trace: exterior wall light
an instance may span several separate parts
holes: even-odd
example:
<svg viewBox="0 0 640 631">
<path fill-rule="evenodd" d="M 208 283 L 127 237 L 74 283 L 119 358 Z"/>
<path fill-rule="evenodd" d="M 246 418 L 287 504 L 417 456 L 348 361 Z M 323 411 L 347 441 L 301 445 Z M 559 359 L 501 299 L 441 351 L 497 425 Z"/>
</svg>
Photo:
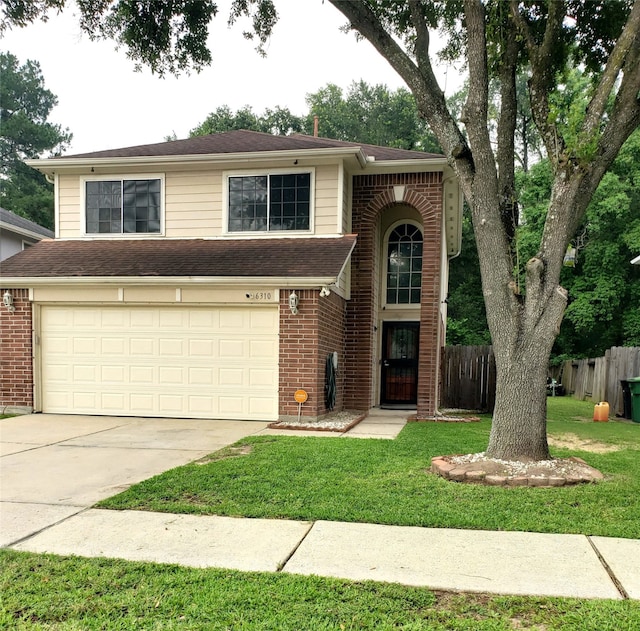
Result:
<svg viewBox="0 0 640 631">
<path fill-rule="evenodd" d="M 289 305 L 291 312 L 293 315 L 297 315 L 298 313 L 299 297 L 293 290 L 289 296 Z"/>
<path fill-rule="evenodd" d="M 327 286 L 323 286 L 320 291 L 319 295 L 321 296 L 319 297 L 327 297 L 329 296 L 331 292 Z"/>
<path fill-rule="evenodd" d="M 7 289 L 3 295 L 3 305 L 11 312 L 15 312 L 15 307 L 13 303 L 13 297 L 11 293 L 10 293 Z"/>
</svg>

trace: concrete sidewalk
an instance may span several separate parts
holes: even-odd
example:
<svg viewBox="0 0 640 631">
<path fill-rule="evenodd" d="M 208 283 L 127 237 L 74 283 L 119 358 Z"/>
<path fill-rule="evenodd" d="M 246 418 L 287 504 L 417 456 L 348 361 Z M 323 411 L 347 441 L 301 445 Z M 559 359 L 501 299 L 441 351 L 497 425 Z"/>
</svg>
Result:
<svg viewBox="0 0 640 631">
<path fill-rule="evenodd" d="M 230 421 L 204 421 L 40 415 L 1 420 L 0 499 L 0 547 L 27 551 L 118 558 L 195 566 L 330 576 L 356 580 L 378 580 L 445 590 L 590 598 L 640 599 L 640 540 L 530 533 L 473 531 L 328 522 L 306 522 L 98 510 L 90 508 L 96 502 L 162 471 L 197 459 L 249 435 L 284 434 L 283 430 L 269 430 L 266 423 Z M 407 412 L 375 411 L 346 434 L 316 432 L 325 438 L 394 438 L 404 426 Z"/>
<path fill-rule="evenodd" d="M 599 537 L 512 532 L 497 532 L 389 526 L 362 523 L 310 522 L 166 514 L 135 511 L 113 511 L 90 509 L 73 516 L 11 547 L 16 550 L 180 564 L 188 566 L 274 572 L 390 582 L 446 590 L 521 595 L 619 599 L 640 599 L 640 541 Z"/>
</svg>

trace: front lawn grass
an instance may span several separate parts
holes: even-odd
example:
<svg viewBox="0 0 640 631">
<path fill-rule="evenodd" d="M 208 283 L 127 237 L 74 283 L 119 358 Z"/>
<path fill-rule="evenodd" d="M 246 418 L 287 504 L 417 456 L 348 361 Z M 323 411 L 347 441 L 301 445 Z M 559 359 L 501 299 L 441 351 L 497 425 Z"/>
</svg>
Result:
<svg viewBox="0 0 640 631">
<path fill-rule="evenodd" d="M 630 631 L 640 628 L 640 602 L 492 596 L 477 594 L 435 593 L 427 589 L 385 583 L 363 582 L 267 573 L 246 573 L 224 570 L 191 568 L 107 559 L 86 559 L 0 550 L 0 629 L 23 630 L 54 629 L 60 631 L 115 630 L 122 631 L 187 629 L 191 631 L 206 630 L 274 630 L 283 631 L 364 630 L 387 631 L 402 629 L 414 631 L 506 631 L 514 629 L 577 631 Z"/>
<path fill-rule="evenodd" d="M 506 488 L 452 483 L 428 473 L 431 456 L 482 452 L 487 446 L 490 420 L 487 416 L 477 423 L 409 423 L 396 440 L 268 436 L 247 438 L 199 463 L 182 466 L 140 483 L 98 505 L 105 508 L 302 520 L 325 520 L 433 527 L 568 533 L 634 538 L 640 538 L 640 424 L 620 422 L 593 423 L 593 404 L 562 397 L 549 398 L 549 437 L 568 440 L 571 448 L 551 448 L 555 457 L 579 456 L 607 476 L 602 483 L 559 488 Z M 618 450 L 600 454 L 590 450 L 605 446 Z"/>
</svg>

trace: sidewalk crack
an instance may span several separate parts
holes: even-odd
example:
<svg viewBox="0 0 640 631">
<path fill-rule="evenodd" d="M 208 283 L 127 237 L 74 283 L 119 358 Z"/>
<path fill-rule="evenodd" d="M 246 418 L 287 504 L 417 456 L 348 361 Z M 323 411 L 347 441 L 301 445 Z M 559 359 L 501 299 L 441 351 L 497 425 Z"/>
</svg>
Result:
<svg viewBox="0 0 640 631">
<path fill-rule="evenodd" d="M 309 527 L 304 534 L 283 561 L 279 562 L 277 566 L 277 572 L 282 572 L 282 571 L 293 556 L 297 551 L 302 543 L 303 543 L 314 526 L 316 522 L 314 521 L 309 523 Z"/>
<path fill-rule="evenodd" d="M 614 585 L 624 600 L 629 600 L 629 596 L 622 584 L 616 576 L 612 569 L 602 555 L 595 544 L 592 540 L 590 536 L 587 536 L 587 539 L 599 560 L 612 581 Z"/>
</svg>

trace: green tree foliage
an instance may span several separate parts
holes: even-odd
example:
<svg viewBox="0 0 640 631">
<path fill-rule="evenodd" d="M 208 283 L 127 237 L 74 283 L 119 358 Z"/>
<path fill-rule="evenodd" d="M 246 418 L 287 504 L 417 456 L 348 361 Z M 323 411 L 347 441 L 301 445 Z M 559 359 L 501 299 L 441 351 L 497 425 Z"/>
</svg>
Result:
<svg viewBox="0 0 640 631">
<path fill-rule="evenodd" d="M 307 95 L 306 101 L 309 108 L 307 119 L 308 134 L 313 130 L 313 116 L 319 116 L 319 135 L 327 138 L 429 152 L 440 152 L 439 146 L 424 119 L 420 117 L 412 94 L 403 88 L 391 92 L 385 85 L 370 85 L 363 81 L 351 83 L 345 95 L 338 85 L 330 84 L 314 93 Z"/>
<path fill-rule="evenodd" d="M 565 266 L 560 280 L 569 293 L 569 303 L 554 349 L 555 359 L 602 356 L 610 346 L 640 346 L 640 270 L 629 261 L 640 252 L 640 131 L 636 131 L 623 146 L 617 158 L 599 186 L 572 243 L 578 247 L 575 267 Z M 541 236 L 551 193 L 552 175 L 549 160 L 544 160 L 534 165 L 528 174 L 519 174 L 520 201 L 522 205 L 523 223 L 519 228 L 518 239 L 521 263 L 534 255 Z"/>
<path fill-rule="evenodd" d="M 352 83 L 346 93 L 337 85 L 329 84 L 306 97 L 308 112 L 300 117 L 292 114 L 288 108 L 267 109 L 260 115 L 255 113 L 249 105 L 234 112 L 226 105 L 219 107 L 189 133 L 193 136 L 242 129 L 282 135 L 297 133 L 314 134 L 314 117 L 318 116 L 320 136 L 340 140 L 430 152 L 439 152 L 438 144 L 425 121 L 420 118 L 412 94 L 405 89 L 391 91 L 384 85 L 372 86 L 363 81 Z"/>
<path fill-rule="evenodd" d="M 447 345 L 484 345 L 491 344 L 491 339 L 488 328 L 482 290 L 480 270 L 477 251 L 469 209 L 465 203 L 462 228 L 462 247 L 460 255 L 450 261 L 449 288 L 447 316 Z"/>
<path fill-rule="evenodd" d="M 53 188 L 40 173 L 24 165 L 23 160 L 38 157 L 48 151 L 50 156 L 62 151 L 71 139 L 71 134 L 58 125 L 48 122 L 49 114 L 57 102 L 55 95 L 44 87 L 44 81 L 38 62 L 28 61 L 21 66 L 17 58 L 9 53 L 0 53 L 0 205 L 48 228 L 53 228 Z"/>
<path fill-rule="evenodd" d="M 234 113 L 227 105 L 223 105 L 207 116 L 203 122 L 190 131 L 190 137 L 243 129 L 279 135 L 287 135 L 293 133 L 305 133 L 305 120 L 291 113 L 288 108 L 282 108 L 278 106 L 274 109 L 266 109 L 262 115 L 255 114 L 250 106 L 245 106 Z"/>
</svg>

